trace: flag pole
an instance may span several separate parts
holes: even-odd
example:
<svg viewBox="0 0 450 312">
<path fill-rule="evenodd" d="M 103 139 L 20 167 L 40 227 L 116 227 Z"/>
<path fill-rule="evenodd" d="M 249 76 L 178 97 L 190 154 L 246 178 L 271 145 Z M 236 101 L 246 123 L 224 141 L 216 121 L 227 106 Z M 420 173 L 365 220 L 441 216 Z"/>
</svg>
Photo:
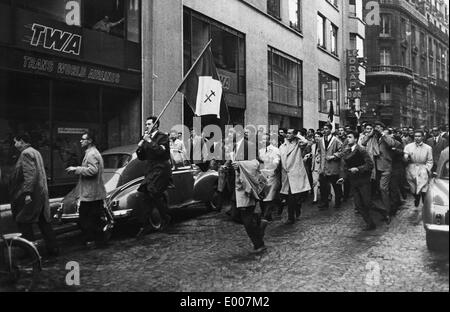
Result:
<svg viewBox="0 0 450 312">
<path fill-rule="evenodd" d="M 156 125 L 168 107 L 171 102 L 178 92 L 179 89 L 193 70 L 199 61 L 210 45 L 212 41 L 212 39 L 210 39 L 202 51 L 199 56 L 191 67 L 187 73 L 184 77 L 180 84 L 179 84 L 174 92 L 164 107 L 161 112 L 158 116 L 154 124 Z"/>
</svg>

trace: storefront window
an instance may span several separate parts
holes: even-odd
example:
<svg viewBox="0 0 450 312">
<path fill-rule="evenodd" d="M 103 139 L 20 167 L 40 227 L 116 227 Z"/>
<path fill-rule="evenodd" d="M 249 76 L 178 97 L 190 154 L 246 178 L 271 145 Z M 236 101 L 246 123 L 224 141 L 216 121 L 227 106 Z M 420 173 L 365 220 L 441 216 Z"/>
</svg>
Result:
<svg viewBox="0 0 450 312">
<path fill-rule="evenodd" d="M 0 189 L 0 204 L 4 204 L 9 202 L 8 186 L 16 162 L 20 153 L 14 148 L 13 137 L 19 133 L 27 131 L 30 135 L 32 145 L 38 149 L 43 156 L 45 169 L 48 176 L 50 176 L 51 170 L 50 155 L 51 147 L 50 134 L 49 111 L 49 82 L 43 79 L 32 78 L 16 74 L 0 71 L 0 168 L 1 172 Z"/>
<path fill-rule="evenodd" d="M 11 73 L 0 70 L 0 168 L 1 172 L 0 191 L 0 204 L 8 203 L 8 183 L 18 155 L 13 145 L 13 136 L 21 132 L 28 132 L 31 137 L 33 146 L 42 154 L 47 175 L 50 195 L 54 197 L 64 196 L 73 186 L 77 180 L 76 176 L 66 174 L 65 169 L 69 166 L 75 166 L 81 163 L 83 155 L 80 144 L 80 139 L 84 131 L 88 129 L 94 132 L 100 151 L 114 147 L 133 144 L 139 136 L 141 124 L 141 110 L 138 92 L 110 88 L 97 85 L 65 81 L 55 81 L 29 75 Z"/>
<path fill-rule="evenodd" d="M 319 111 L 322 113 L 328 113 L 329 109 L 328 105 L 329 101 L 332 101 L 335 115 L 340 115 L 339 92 L 339 79 L 336 78 L 324 72 L 319 71 Z"/>
<path fill-rule="evenodd" d="M 276 103 L 294 106 L 302 106 L 302 62 L 283 53 L 272 48 L 270 48 L 268 52 L 269 86 L 268 84 L 269 94 L 269 101 Z"/>
</svg>

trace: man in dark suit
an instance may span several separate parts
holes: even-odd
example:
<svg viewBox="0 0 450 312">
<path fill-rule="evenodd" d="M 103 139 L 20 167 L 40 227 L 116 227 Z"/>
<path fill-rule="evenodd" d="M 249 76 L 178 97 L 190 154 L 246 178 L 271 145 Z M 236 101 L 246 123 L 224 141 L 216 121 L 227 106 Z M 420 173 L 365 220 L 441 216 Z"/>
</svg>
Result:
<svg viewBox="0 0 450 312">
<path fill-rule="evenodd" d="M 376 180 L 380 191 L 383 208 L 387 214 L 386 222 L 390 224 L 390 217 L 393 213 L 390 191 L 392 172 L 392 162 L 393 152 L 392 148 L 395 148 L 396 142 L 389 130 L 385 129 L 387 127 L 381 122 L 379 121 L 375 123 L 375 130 L 362 141 L 363 146 L 368 146 L 368 141 L 373 140 L 378 154 L 374 156 L 376 169 Z"/>
<path fill-rule="evenodd" d="M 170 160 L 170 148 L 169 137 L 166 133 L 159 131 L 159 122 L 155 116 L 147 117 L 146 126 L 146 130 L 142 139 L 138 144 L 138 148 L 136 152 L 139 160 L 147 162 L 145 178 L 139 187 L 138 191 L 145 194 L 148 203 L 153 203 L 159 211 L 163 221 L 162 226 L 164 229 L 170 222 L 170 217 L 168 211 L 167 199 L 165 193 L 171 184 L 172 174 Z M 140 212 L 138 218 L 142 226 L 137 236 L 139 237 L 150 231 L 149 219 L 149 215 L 151 211 L 151 205 L 145 205 Z"/>
<path fill-rule="evenodd" d="M 438 161 L 441 153 L 448 145 L 449 144 L 447 139 L 442 135 L 445 133 L 440 131 L 439 127 L 435 126 L 434 128 L 433 126 L 432 132 L 433 136 L 426 141 L 427 145 L 431 146 L 433 151 L 433 158 L 434 164 L 432 169 L 433 173 L 436 170 Z"/>
<path fill-rule="evenodd" d="M 338 181 L 340 185 L 343 184 L 345 180 L 350 180 L 351 190 L 353 197 L 355 207 L 360 213 L 366 223 L 365 231 L 370 231 L 376 229 L 376 226 L 370 214 L 371 202 L 371 181 L 370 183 L 371 174 L 374 164 L 369 154 L 364 148 L 357 144 L 360 135 L 356 132 L 351 130 L 347 132 L 347 146 L 342 156 L 343 163 L 341 175 L 343 177 Z"/>
</svg>

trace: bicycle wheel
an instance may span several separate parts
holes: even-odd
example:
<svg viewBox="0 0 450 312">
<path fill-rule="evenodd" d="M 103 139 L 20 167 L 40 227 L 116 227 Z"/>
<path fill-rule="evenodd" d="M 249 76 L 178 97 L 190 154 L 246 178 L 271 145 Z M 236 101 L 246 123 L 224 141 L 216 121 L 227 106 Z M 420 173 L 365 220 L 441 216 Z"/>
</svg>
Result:
<svg viewBox="0 0 450 312">
<path fill-rule="evenodd" d="M 12 239 L 6 240 L 0 243 L 0 285 L 7 287 L 11 290 L 28 291 L 32 290 L 41 268 L 40 256 L 35 248 L 31 244 L 31 243 L 19 238 L 20 239 Z"/>
</svg>

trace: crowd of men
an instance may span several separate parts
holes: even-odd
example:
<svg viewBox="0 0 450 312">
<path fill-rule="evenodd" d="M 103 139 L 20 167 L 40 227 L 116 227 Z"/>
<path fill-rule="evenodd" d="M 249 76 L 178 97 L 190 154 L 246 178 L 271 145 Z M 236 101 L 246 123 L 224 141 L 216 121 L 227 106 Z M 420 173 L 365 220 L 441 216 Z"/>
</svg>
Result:
<svg viewBox="0 0 450 312">
<path fill-rule="evenodd" d="M 328 124 L 321 129 L 279 129 L 278 136 L 268 133 L 257 133 L 256 140 L 251 140 L 252 135 L 251 130 L 231 131 L 225 139 L 234 142 L 221 149 L 232 154 L 218 165 L 213 158 L 211 167 L 218 167 L 219 175 L 218 191 L 221 195 L 220 208 L 226 209 L 233 219 L 243 223 L 257 253 L 266 250 L 263 239 L 266 226 L 273 218 L 274 213 L 281 215 L 284 206 L 288 206 L 286 225 L 291 225 L 300 219 L 302 205 L 311 194 L 313 204 L 319 204 L 319 211 L 328 210 L 332 202 L 334 209 L 340 209 L 342 203 L 352 197 L 356 211 L 361 215 L 366 224 L 365 231 L 371 231 L 377 228 L 372 216 L 373 211 L 379 213 L 384 221 L 389 224 L 407 198 L 408 191 L 413 194 L 416 208 L 420 205 L 420 200 L 424 198 L 432 173 L 436 168 L 440 154 L 448 145 L 448 126 L 434 127 L 430 133 L 426 128 L 417 129 L 409 128 L 396 129 L 388 127 L 381 122 L 363 124 L 356 129 L 349 126 L 341 127 L 336 131 L 332 131 L 332 126 Z M 252 157 L 250 153 L 256 143 L 258 152 Z M 260 205 L 261 212 L 255 213 Z M 203 135 L 203 142 L 208 140 Z"/>
<path fill-rule="evenodd" d="M 187 151 L 180 132 L 172 131 L 168 134 L 159 130 L 159 120 L 153 115 L 146 120 L 145 132 L 137 146 L 138 159 L 146 162 L 145 178 L 137 191 L 144 193 L 150 203 L 154 204 L 161 214 L 163 229 L 170 225 L 171 219 L 167 204 L 166 191 L 172 184 L 173 162 L 183 164 L 190 159 L 203 170 L 218 170 L 217 207 L 224 210 L 235 220 L 243 224 L 257 254 L 266 250 L 264 239 L 265 228 L 274 218 L 274 214 L 281 215 L 284 207 L 288 207 L 286 225 L 292 225 L 300 219 L 303 204 L 312 195 L 312 204 L 319 204 L 318 210 L 329 210 L 331 202 L 334 209 L 340 209 L 342 203 L 353 197 L 355 208 L 367 224 L 364 230 L 371 231 L 377 227 L 371 215 L 373 211 L 380 213 L 384 221 L 389 224 L 407 197 L 408 192 L 412 193 L 417 207 L 427 190 L 431 174 L 435 169 L 441 152 L 448 147 L 449 134 L 448 126 L 434 127 L 430 133 L 427 129 L 402 128 L 398 129 L 387 127 L 381 122 L 366 123 L 356 129 L 346 126 L 334 131 L 329 123 L 320 129 L 279 129 L 278 133 L 266 132 L 262 129 L 253 131 L 248 127 L 241 132 L 235 128 L 229 129 L 224 139 L 209 145 L 207 135 L 192 132 Z M 11 182 L 11 205 L 14 218 L 26 239 L 34 240 L 32 225 L 37 223 L 44 237 L 49 255 L 57 255 L 59 250 L 50 222 L 49 202 L 46 176 L 41 154 L 30 145 L 30 137 L 26 134 L 19 134 L 14 137 L 15 146 L 20 153 Z M 105 245 L 102 229 L 106 193 L 102 177 L 104 160 L 95 146 L 94 135 L 88 131 L 82 135 L 80 143 L 86 154 L 80 166 L 68 167 L 65 171 L 79 176 L 80 204 L 80 223 L 86 245 Z M 149 219 L 150 207 L 144 207 L 136 213 L 141 226 L 137 236 L 140 237 L 150 231 Z M 193 157 L 200 150 L 200 157 Z"/>
</svg>

